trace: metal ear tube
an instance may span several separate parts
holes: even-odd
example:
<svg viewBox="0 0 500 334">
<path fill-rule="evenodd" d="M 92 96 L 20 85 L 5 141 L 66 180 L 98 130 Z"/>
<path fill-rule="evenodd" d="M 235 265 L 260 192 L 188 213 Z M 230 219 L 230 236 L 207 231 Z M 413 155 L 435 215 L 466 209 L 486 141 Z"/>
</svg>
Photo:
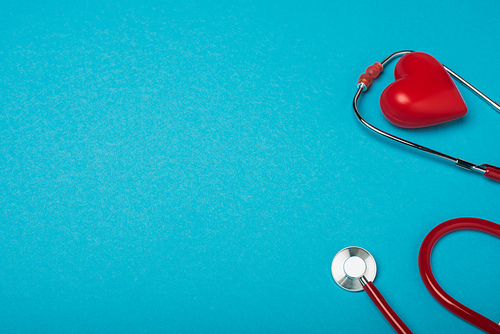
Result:
<svg viewBox="0 0 500 334">
<path fill-rule="evenodd" d="M 489 164 L 477 164 L 458 158 L 449 155 L 421 145 L 412 142 L 401 138 L 384 131 L 372 125 L 362 117 L 358 109 L 358 101 L 361 95 L 369 89 L 373 82 L 383 70 L 384 66 L 394 59 L 413 52 L 413 51 L 406 50 L 396 52 L 385 58 L 382 62 L 369 66 L 366 71 L 360 77 L 357 85 L 357 89 L 353 101 L 353 108 L 356 116 L 360 121 L 364 125 L 371 130 L 378 134 L 402 144 L 434 155 L 452 162 L 457 166 L 468 170 L 472 170 L 481 173 L 486 177 L 500 182 L 500 168 Z M 500 105 L 492 100 L 464 79 L 447 67 L 443 66 L 447 73 L 457 80 L 462 84 L 472 91 L 497 111 L 500 112 Z"/>
</svg>

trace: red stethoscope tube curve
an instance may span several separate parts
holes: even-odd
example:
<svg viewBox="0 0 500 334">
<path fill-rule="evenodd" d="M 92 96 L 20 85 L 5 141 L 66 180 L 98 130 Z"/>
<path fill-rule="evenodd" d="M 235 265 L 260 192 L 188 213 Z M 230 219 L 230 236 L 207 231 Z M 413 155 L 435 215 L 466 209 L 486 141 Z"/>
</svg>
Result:
<svg viewBox="0 0 500 334">
<path fill-rule="evenodd" d="M 397 333 L 402 334 L 413 334 L 410 330 L 389 305 L 381 294 L 372 282 L 369 282 L 363 286 L 364 289 L 370 298 L 391 325 L 395 329 Z"/>
<path fill-rule="evenodd" d="M 461 230 L 474 230 L 481 231 L 496 236 L 500 238 L 500 225 L 486 220 L 474 218 L 457 218 L 442 223 L 434 228 L 425 238 L 422 243 L 419 253 L 419 259 L 418 259 L 420 274 L 425 285 L 433 297 L 443 306 L 451 312 L 479 328 L 488 333 L 493 333 L 500 334 L 500 325 L 461 304 L 445 292 L 438 284 L 432 272 L 430 260 L 432 250 L 437 241 L 445 235 L 454 231 Z"/>
</svg>

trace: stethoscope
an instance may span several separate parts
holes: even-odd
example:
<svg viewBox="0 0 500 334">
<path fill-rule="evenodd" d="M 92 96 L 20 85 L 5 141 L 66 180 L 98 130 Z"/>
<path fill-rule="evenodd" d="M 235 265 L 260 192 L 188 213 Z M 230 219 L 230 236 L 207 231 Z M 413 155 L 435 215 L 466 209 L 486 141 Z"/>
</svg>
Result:
<svg viewBox="0 0 500 334">
<path fill-rule="evenodd" d="M 358 119 L 371 130 L 379 134 L 395 141 L 453 162 L 459 167 L 483 173 L 488 178 L 500 181 L 500 168 L 495 166 L 483 164 L 479 165 L 443 153 L 398 137 L 381 130 L 368 122 L 360 115 L 357 105 L 360 95 L 367 90 L 382 71 L 385 65 L 395 58 L 403 56 L 401 63 L 406 58 L 406 65 L 396 66 L 397 77 L 403 80 L 405 69 L 410 68 L 410 59 L 425 62 L 432 60 L 432 73 L 442 73 L 433 77 L 436 81 L 443 80 L 449 83 L 443 86 L 450 87 L 453 92 L 457 89 L 451 79 L 443 70 L 467 87 L 495 109 L 500 112 L 500 105 L 489 98 L 480 91 L 457 74 L 428 55 L 411 51 L 400 51 L 392 54 L 379 63 L 369 66 L 359 79 L 356 93 L 353 100 L 353 108 Z M 418 262 L 421 277 L 428 290 L 437 301 L 451 312 L 486 332 L 500 334 L 500 325 L 461 304 L 444 291 L 437 282 L 432 272 L 430 258 L 433 247 L 443 236 L 454 231 L 466 229 L 481 231 L 500 237 L 500 225 L 485 220 L 474 218 L 460 218 L 447 221 L 437 226 L 425 237 L 420 248 Z M 342 288 L 349 291 L 366 291 L 369 297 L 396 331 L 403 334 L 413 333 L 389 305 L 373 283 L 377 270 L 375 259 L 367 250 L 359 247 L 347 247 L 338 252 L 332 261 L 331 272 L 336 283 Z M 413 85 L 407 85 L 405 90 L 397 91 L 384 101 L 381 97 L 381 108 L 390 101 L 389 110 L 395 110 L 394 114 L 400 118 L 394 117 L 392 122 L 397 125 L 412 127 L 416 123 L 414 115 L 424 115 L 418 108 L 425 104 L 425 100 L 420 100 L 417 108 L 409 107 L 412 94 L 408 94 L 408 89 L 416 88 L 425 91 L 420 84 L 432 86 L 437 84 L 426 81 L 420 82 L 416 85 L 414 80 Z M 404 119 L 407 115 L 401 113 L 409 110 L 412 114 L 415 110 L 419 111 L 410 115 L 413 118 Z M 450 101 L 438 98 L 438 106 Z M 385 116 L 393 116 L 382 108 Z M 427 112 L 427 108 L 420 108 Z M 431 117 L 437 116 L 433 113 Z"/>
<path fill-rule="evenodd" d="M 500 325 L 463 305 L 454 299 L 441 288 L 434 277 L 431 267 L 430 260 L 433 247 L 442 237 L 454 231 L 461 230 L 475 230 L 484 232 L 500 238 L 500 225 L 486 220 L 474 218 L 457 218 L 442 223 L 433 229 L 424 239 L 419 251 L 418 262 L 420 274 L 423 281 L 428 290 L 437 301 L 451 312 L 486 332 L 500 334 Z M 377 270 L 376 263 L 373 256 L 363 248 L 357 247 L 347 247 L 338 252 L 334 258 L 331 267 L 331 273 L 336 283 L 342 288 L 348 291 L 366 291 L 370 298 L 396 331 L 397 333 L 406 334 L 412 333 L 409 329 L 389 305 L 373 283 Z"/>
<path fill-rule="evenodd" d="M 382 71 L 385 65 L 394 59 L 413 52 L 414 51 L 399 51 L 390 55 L 381 62 L 368 67 L 365 73 L 360 76 L 357 86 L 357 90 L 353 100 L 353 105 L 354 111 L 358 119 L 367 127 L 371 130 L 379 134 L 395 141 L 442 158 L 455 163 L 456 166 L 481 173 L 488 178 L 498 181 L 500 181 L 500 168 L 495 166 L 484 164 L 476 164 L 466 161 L 412 142 L 398 137 L 387 132 L 383 131 L 366 121 L 359 112 L 357 107 L 358 101 L 362 93 L 366 92 L 371 85 L 374 79 L 376 79 Z M 444 69 L 452 76 L 477 95 L 496 110 L 500 112 L 500 105 L 492 100 L 464 79 L 447 67 L 443 65 Z"/>
</svg>

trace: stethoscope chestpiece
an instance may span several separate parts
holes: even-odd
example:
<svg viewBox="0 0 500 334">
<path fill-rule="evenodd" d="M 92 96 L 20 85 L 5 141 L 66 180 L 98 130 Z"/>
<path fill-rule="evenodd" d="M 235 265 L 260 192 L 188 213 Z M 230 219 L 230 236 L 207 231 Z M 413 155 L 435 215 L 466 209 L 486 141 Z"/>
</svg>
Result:
<svg viewBox="0 0 500 334">
<path fill-rule="evenodd" d="M 377 270 L 376 263 L 372 255 L 364 249 L 359 247 L 352 246 L 343 249 L 337 253 L 332 262 L 331 270 L 333 278 L 338 285 L 345 290 L 355 292 L 364 290 L 391 325 L 398 333 L 405 334 L 411 334 L 412 332 L 392 309 L 380 293 L 373 283 Z"/>
<path fill-rule="evenodd" d="M 332 262 L 331 270 L 333 278 L 338 285 L 342 288 L 349 291 L 356 292 L 364 290 L 363 285 L 374 280 L 376 275 L 377 267 L 373 256 L 369 252 L 362 248 L 354 246 L 343 248 L 337 253 Z"/>
</svg>

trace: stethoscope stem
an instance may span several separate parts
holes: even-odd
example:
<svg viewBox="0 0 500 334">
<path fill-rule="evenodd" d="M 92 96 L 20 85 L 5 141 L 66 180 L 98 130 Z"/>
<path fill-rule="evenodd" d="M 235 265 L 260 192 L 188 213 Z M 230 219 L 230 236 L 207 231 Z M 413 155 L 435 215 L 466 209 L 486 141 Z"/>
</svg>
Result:
<svg viewBox="0 0 500 334">
<path fill-rule="evenodd" d="M 500 168 L 494 166 L 482 164 L 477 164 L 458 158 L 449 155 L 427 147 L 393 135 L 378 128 L 371 124 L 362 117 L 358 109 L 358 101 L 362 93 L 366 91 L 368 88 L 366 84 L 362 82 L 357 84 L 357 89 L 353 101 L 353 108 L 356 116 L 360 121 L 361 123 L 374 132 L 385 137 L 400 143 L 436 156 L 452 162 L 457 166 L 468 170 L 472 170 L 481 173 L 487 177 L 500 182 Z M 500 112 L 500 105 L 489 98 L 471 84 L 447 67 L 444 66 L 445 70 L 456 79 L 480 97 L 497 111 Z M 380 65 L 384 66 L 392 60 L 406 54 L 414 51 L 405 50 L 396 52 L 390 55 L 383 60 Z"/>
</svg>

